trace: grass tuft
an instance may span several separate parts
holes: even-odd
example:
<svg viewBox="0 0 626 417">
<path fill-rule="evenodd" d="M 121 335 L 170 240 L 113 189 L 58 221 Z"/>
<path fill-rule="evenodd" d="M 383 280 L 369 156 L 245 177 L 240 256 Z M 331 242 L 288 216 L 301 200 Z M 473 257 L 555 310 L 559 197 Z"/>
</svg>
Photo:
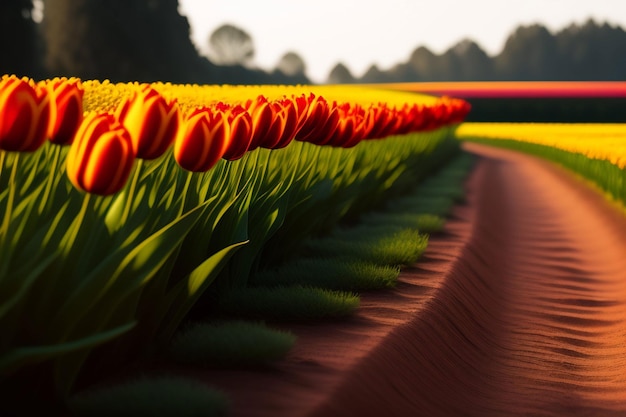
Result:
<svg viewBox="0 0 626 417">
<path fill-rule="evenodd" d="M 346 258 L 328 257 L 330 258 L 301 258 L 284 265 L 276 270 L 265 271 L 256 275 L 253 281 L 255 285 L 268 286 L 308 285 L 328 289 L 360 292 L 364 291 L 391 288 L 395 286 L 400 270 L 397 266 L 379 265 L 366 260 Z"/>
<path fill-rule="evenodd" d="M 272 320 L 305 320 L 342 317 L 352 314 L 358 308 L 360 300 L 358 295 L 349 292 L 325 290 L 318 288 L 301 286 L 270 287 L 256 287 L 233 289 L 222 293 L 218 299 L 218 309 L 222 312 L 230 315 Z"/>
<path fill-rule="evenodd" d="M 239 321 L 211 323 L 197 323 L 190 325 L 179 333 L 174 339 L 170 348 L 171 355 L 177 362 L 216 367 L 231 366 L 244 366 L 259 365 L 281 359 L 288 353 L 297 339 L 292 333 L 280 331 L 268 328 L 265 324 Z"/>
<path fill-rule="evenodd" d="M 140 416 L 163 417 L 175 416 L 186 417 L 202 417 L 225 416 L 228 406 L 227 399 L 223 394 L 195 381 L 179 378 L 158 378 L 150 379 L 146 378 L 122 384 L 80 393 L 70 399 L 68 405 L 73 414 L 79 417 L 108 417 L 112 416 L 121 417 L 135 417 Z"/>
<path fill-rule="evenodd" d="M 371 239 L 365 232 L 362 239 L 355 238 L 347 240 L 331 237 L 312 240 L 307 243 L 307 249 L 317 256 L 347 256 L 371 261 L 383 265 L 409 265 L 417 261 L 425 250 L 428 242 L 428 236 L 420 233 L 414 229 L 401 229 L 381 238 Z"/>
<path fill-rule="evenodd" d="M 361 221 L 361 225 L 369 227 L 382 226 L 389 229 L 393 228 L 400 229 L 416 229 L 422 233 L 430 233 L 442 231 L 446 220 L 442 217 L 434 214 L 415 214 L 410 212 L 406 213 L 386 212 L 374 212 L 362 217 Z"/>
</svg>

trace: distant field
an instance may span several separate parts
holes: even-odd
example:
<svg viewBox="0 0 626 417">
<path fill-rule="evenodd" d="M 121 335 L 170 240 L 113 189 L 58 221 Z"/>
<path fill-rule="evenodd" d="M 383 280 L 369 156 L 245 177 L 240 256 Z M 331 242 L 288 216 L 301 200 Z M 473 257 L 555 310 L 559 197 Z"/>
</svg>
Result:
<svg viewBox="0 0 626 417">
<path fill-rule="evenodd" d="M 473 107 L 466 121 L 487 122 L 590 122 L 600 123 L 605 122 L 619 123 L 626 122 L 626 82 L 550 82 L 439 82 L 397 83 L 385 84 L 384 88 L 438 95 L 446 95 L 466 99 Z"/>
</svg>

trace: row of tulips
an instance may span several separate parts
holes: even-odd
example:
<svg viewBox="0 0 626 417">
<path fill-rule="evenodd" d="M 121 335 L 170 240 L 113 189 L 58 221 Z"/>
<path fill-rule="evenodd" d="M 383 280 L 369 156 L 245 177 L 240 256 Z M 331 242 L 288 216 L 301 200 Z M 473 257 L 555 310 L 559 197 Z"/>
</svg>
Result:
<svg viewBox="0 0 626 417">
<path fill-rule="evenodd" d="M 109 366 L 124 358 L 167 343 L 185 316 L 207 290 L 246 286 L 251 272 L 270 260 L 278 262 L 307 237 L 336 226 L 338 222 L 413 186 L 420 179 L 449 159 L 459 148 L 452 131 L 467 109 L 465 102 L 351 88 L 341 90 L 348 100 L 326 100 L 332 90 L 267 86 L 250 95 L 248 87 L 216 100 L 205 93 L 217 91 L 206 86 L 112 84 L 61 78 L 40 83 L 5 76 L 0 87 L 0 184 L 0 329 L 0 378 L 18 390 L 64 397 L 71 393 L 79 376 L 99 365 Z M 377 102 L 365 101 L 371 95 Z"/>
<path fill-rule="evenodd" d="M 0 149 L 6 151 L 35 151 L 49 138 L 51 142 L 60 145 L 72 145 L 67 164 L 68 177 L 76 187 L 87 192 L 104 195 L 116 193 L 125 185 L 136 159 L 151 160 L 159 158 L 174 144 L 174 158 L 183 169 L 194 172 L 207 172 L 219 159 L 234 160 L 257 148 L 277 149 L 285 147 L 293 140 L 346 148 L 355 146 L 364 139 L 376 139 L 406 133 L 431 130 L 462 121 L 470 107 L 462 100 L 444 98 L 434 105 L 406 104 L 398 109 L 381 103 L 365 108 L 357 104 L 331 102 L 314 94 L 289 97 L 271 101 L 261 95 L 242 104 L 233 105 L 220 102 L 196 108 L 183 114 L 175 99 L 168 100 L 149 84 L 139 85 L 134 93 L 120 102 L 114 112 L 90 112 L 83 118 L 83 87 L 78 79 L 56 79 L 36 84 L 31 80 L 5 76 L 0 83 L 0 117 L 4 120 L 0 134 Z"/>
</svg>

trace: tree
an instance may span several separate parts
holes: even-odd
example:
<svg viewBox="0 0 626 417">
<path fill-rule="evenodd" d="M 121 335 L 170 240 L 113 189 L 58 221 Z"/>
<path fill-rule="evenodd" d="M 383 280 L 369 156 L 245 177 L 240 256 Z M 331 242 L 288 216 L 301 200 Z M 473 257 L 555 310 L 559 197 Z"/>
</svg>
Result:
<svg viewBox="0 0 626 417">
<path fill-rule="evenodd" d="M 36 76 L 38 72 L 37 58 L 38 42 L 37 24 L 33 21 L 32 16 L 33 5 L 32 0 L 2 0 L 0 3 L 0 74 L 15 74 L 21 76 Z"/>
<path fill-rule="evenodd" d="M 387 82 L 389 78 L 388 74 L 380 70 L 376 64 L 371 65 L 360 79 L 359 82 L 364 83 L 382 83 Z"/>
<path fill-rule="evenodd" d="M 499 78 L 505 80 L 532 81 L 543 80 L 558 80 L 561 76 L 558 63 L 559 59 L 555 37 L 543 25 L 536 24 L 528 26 L 520 26 L 507 40 L 503 50 L 495 59 L 495 67 Z"/>
<path fill-rule="evenodd" d="M 479 45 L 473 41 L 465 39 L 451 48 L 449 52 L 455 56 L 455 62 L 456 73 L 450 72 L 449 76 L 453 79 L 461 81 L 485 81 L 493 79 L 493 61 Z"/>
<path fill-rule="evenodd" d="M 295 52 L 288 52 L 284 55 L 283 55 L 276 66 L 276 70 L 277 70 L 288 76 L 296 76 L 305 75 L 306 68 L 304 60 Z"/>
<path fill-rule="evenodd" d="M 89 79 L 110 79 L 114 81 L 146 81 L 199 82 L 208 78 L 208 74 L 204 74 L 207 68 L 199 56 L 189 37 L 189 25 L 186 18 L 178 14 L 178 0 L 127 1 L 123 0 L 45 0 L 43 27 L 47 46 L 46 67 L 52 75 L 78 76 Z"/>
<path fill-rule="evenodd" d="M 215 63 L 221 65 L 242 65 L 249 64 L 254 56 L 254 46 L 253 41 L 250 35 L 242 29 L 230 24 L 224 24 L 211 33 L 209 39 L 209 52 L 211 60 Z"/>
<path fill-rule="evenodd" d="M 355 79 L 347 67 L 343 63 L 339 63 L 330 71 L 327 81 L 328 84 L 341 84 L 354 83 Z"/>
</svg>

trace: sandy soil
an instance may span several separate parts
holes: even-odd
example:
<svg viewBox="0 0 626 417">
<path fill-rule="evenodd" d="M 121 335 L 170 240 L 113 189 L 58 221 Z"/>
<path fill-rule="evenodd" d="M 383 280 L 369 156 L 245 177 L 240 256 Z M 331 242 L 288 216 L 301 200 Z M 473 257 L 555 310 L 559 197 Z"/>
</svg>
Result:
<svg viewBox="0 0 626 417">
<path fill-rule="evenodd" d="M 626 416 L 626 217 L 570 173 L 547 162 L 515 152 L 471 145 L 467 149 L 481 157 L 468 182 L 468 203 L 456 208 L 444 234 L 432 238 L 423 260 L 401 273 L 401 282 L 393 292 L 363 294 L 361 308 L 356 317 L 340 322 L 285 326 L 298 335 L 297 346 L 287 360 L 270 368 L 254 370 L 218 371 L 186 370 L 196 377 L 222 389 L 232 397 L 232 416 L 311 416 Z"/>
</svg>

